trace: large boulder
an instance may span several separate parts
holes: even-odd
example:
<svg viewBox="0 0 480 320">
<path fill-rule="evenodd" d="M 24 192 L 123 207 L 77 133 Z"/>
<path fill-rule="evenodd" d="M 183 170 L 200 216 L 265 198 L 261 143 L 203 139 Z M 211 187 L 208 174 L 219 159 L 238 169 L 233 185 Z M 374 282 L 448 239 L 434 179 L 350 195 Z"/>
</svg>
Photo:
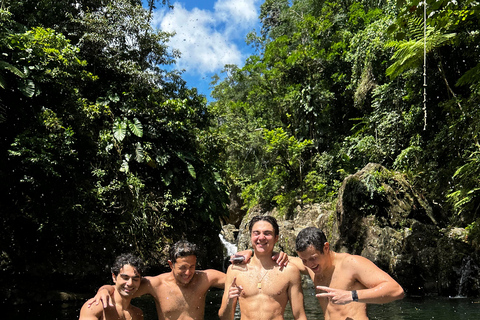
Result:
<svg viewBox="0 0 480 320">
<path fill-rule="evenodd" d="M 480 291 L 479 280 L 471 281 L 468 289 L 460 288 L 461 278 L 465 276 L 465 265 L 468 260 L 472 270 L 478 269 L 479 261 L 475 259 L 470 246 L 464 241 L 466 237 L 458 236 L 441 227 L 439 222 L 427 200 L 411 185 L 403 175 L 390 171 L 378 164 L 369 164 L 360 171 L 346 178 L 339 191 L 336 214 L 337 214 L 339 238 L 334 245 L 335 250 L 361 255 L 371 260 L 398 280 L 408 293 L 417 295 L 438 294 L 448 296 L 457 295 L 462 292 L 477 295 Z"/>
</svg>

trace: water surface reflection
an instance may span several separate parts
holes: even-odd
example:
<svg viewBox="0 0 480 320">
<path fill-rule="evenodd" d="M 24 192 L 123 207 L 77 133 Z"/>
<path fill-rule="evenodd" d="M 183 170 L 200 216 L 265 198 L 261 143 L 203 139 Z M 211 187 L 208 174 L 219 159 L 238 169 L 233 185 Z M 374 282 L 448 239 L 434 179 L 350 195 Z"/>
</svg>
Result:
<svg viewBox="0 0 480 320">
<path fill-rule="evenodd" d="M 369 305 L 369 319 L 390 320 L 460 320 L 478 320 L 480 316 L 480 299 L 466 298 L 448 298 L 440 297 L 418 298 L 408 297 L 402 300 L 383 305 Z M 3 305 L 2 309 L 6 312 L 6 317 L 1 317 L 10 320 L 71 320 L 78 319 L 79 311 L 83 303 L 83 301 L 63 303 L 54 302 L 41 304 L 33 303 L 18 305 Z M 223 290 L 212 290 L 207 296 L 205 320 L 218 320 L 217 313 L 221 302 Z M 306 315 L 309 320 L 323 319 L 324 318 L 311 288 L 304 290 Z M 157 320 L 155 305 L 151 297 L 143 297 L 134 300 L 134 304 L 144 309 L 145 320 Z M 286 308 L 285 320 L 293 320 L 290 308 Z M 238 313 L 234 320 L 240 319 Z"/>
</svg>

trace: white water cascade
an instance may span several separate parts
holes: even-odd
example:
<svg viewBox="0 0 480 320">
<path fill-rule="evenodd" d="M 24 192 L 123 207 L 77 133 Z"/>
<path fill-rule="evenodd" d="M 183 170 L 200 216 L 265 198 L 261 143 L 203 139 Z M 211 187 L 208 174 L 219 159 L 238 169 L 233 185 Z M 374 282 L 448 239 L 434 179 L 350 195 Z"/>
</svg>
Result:
<svg viewBox="0 0 480 320">
<path fill-rule="evenodd" d="M 222 234 L 219 234 L 220 239 L 221 241 L 224 246 L 224 255 L 226 258 L 230 258 L 229 257 L 237 252 L 237 247 L 236 245 L 229 242 L 224 238 Z"/>
</svg>

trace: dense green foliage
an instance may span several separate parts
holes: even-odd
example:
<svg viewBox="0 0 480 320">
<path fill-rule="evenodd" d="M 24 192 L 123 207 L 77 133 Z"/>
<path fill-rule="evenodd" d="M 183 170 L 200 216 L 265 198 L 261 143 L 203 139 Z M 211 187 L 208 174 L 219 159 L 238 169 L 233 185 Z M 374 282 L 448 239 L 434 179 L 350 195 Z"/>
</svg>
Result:
<svg viewBox="0 0 480 320">
<path fill-rule="evenodd" d="M 218 116 L 218 129 L 227 146 L 223 156 L 227 165 L 226 180 L 230 186 L 240 186 L 246 209 L 258 203 L 267 208 L 277 207 L 285 212 L 292 212 L 299 203 L 331 201 L 345 175 L 352 174 L 372 161 L 407 174 L 443 214 L 443 224 L 475 227 L 474 221 L 479 218 L 480 194 L 480 165 L 478 136 L 480 119 L 479 100 L 479 35 L 480 4 L 476 1 L 427 1 L 425 37 L 424 32 L 424 5 L 419 1 L 359 1 L 265 0 L 261 13 L 262 29 L 260 34 L 251 33 L 248 38 L 257 49 L 257 54 L 249 58 L 243 68 L 228 66 L 225 70 L 226 80 L 217 83 L 213 93 L 216 100 L 210 107 Z M 424 96 L 424 50 L 426 54 L 426 96 Z M 281 132 L 283 136 L 273 137 L 269 132 Z M 292 144 L 279 143 L 286 136 Z M 295 156 L 291 149 L 293 144 L 298 145 Z"/>
<path fill-rule="evenodd" d="M 187 87 L 179 74 L 163 70 L 179 54 L 169 50 L 167 44 L 170 34 L 152 30 L 149 12 L 136 1 L 121 0 L 99 1 L 3 0 L 0 15 L 0 78 L 0 132 L 1 226 L 1 263 L 3 272 L 23 275 L 24 279 L 37 275 L 48 276 L 71 275 L 75 277 L 101 272 L 117 253 L 132 251 L 142 255 L 152 266 L 164 263 L 166 244 L 184 237 L 208 247 L 218 242 L 219 218 L 226 213 L 226 191 L 219 179 L 215 138 L 208 132 L 212 119 L 206 107 L 206 99 Z M 204 233 L 206 227 L 214 232 Z"/>
</svg>

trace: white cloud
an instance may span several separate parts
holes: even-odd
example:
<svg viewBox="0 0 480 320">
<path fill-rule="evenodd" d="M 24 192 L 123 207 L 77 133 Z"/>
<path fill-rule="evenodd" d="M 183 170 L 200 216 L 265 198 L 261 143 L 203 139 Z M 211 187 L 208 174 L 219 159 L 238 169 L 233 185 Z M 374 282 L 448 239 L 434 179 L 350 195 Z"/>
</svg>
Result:
<svg viewBox="0 0 480 320">
<path fill-rule="evenodd" d="M 169 45 L 173 48 L 180 50 L 182 54 L 181 58 L 177 60 L 177 68 L 185 69 L 187 73 L 192 73 L 203 75 L 220 71 L 227 64 L 233 64 L 242 65 L 248 53 L 242 52 L 245 36 L 251 30 L 257 22 L 258 12 L 257 0 L 217 0 L 212 10 L 203 10 L 196 8 L 189 11 L 179 2 L 174 3 L 174 9 L 163 9 L 155 12 L 154 26 L 164 31 L 175 31 L 176 35 L 171 39 Z"/>
<path fill-rule="evenodd" d="M 255 22 L 258 17 L 256 2 L 255 0 L 219 0 L 215 3 L 214 7 L 216 14 L 224 21 L 232 21 L 236 24 L 241 25 L 245 27 L 251 26 L 251 24 Z"/>
</svg>

